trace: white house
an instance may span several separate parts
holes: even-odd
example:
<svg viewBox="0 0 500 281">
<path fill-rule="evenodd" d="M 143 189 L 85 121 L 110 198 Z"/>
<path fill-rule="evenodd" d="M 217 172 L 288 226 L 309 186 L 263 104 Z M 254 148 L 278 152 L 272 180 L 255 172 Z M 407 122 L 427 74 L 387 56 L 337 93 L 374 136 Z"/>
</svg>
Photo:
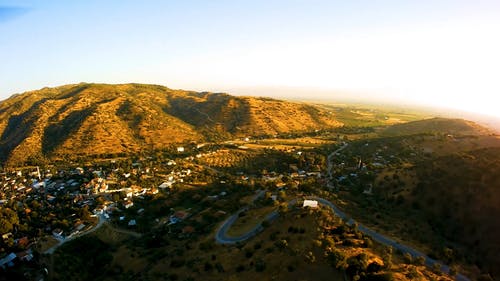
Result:
<svg viewBox="0 0 500 281">
<path fill-rule="evenodd" d="M 180 146 L 182 147 L 177 147 L 177 152 L 184 152 L 185 151 L 184 147 Z"/>
<path fill-rule="evenodd" d="M 304 200 L 303 205 L 303 207 L 317 208 L 318 206 L 318 201 L 314 200 Z"/>
<path fill-rule="evenodd" d="M 133 206 L 134 205 L 132 201 L 125 201 L 124 203 L 124 207 L 127 209 Z"/>
<path fill-rule="evenodd" d="M 168 188 L 172 187 L 172 186 L 174 182 L 175 181 L 166 181 L 168 182 L 163 182 L 160 186 L 159 184 L 159 188 L 165 189 L 163 188 Z"/>
</svg>

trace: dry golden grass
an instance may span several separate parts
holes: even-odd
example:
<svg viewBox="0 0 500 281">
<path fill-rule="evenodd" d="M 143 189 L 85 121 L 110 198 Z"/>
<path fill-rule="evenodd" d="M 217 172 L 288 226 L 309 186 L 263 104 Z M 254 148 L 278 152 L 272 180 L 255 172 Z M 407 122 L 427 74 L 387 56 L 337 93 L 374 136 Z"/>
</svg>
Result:
<svg viewBox="0 0 500 281">
<path fill-rule="evenodd" d="M 238 237 L 246 233 L 251 230 L 256 226 L 264 221 L 265 217 L 274 210 L 277 208 L 273 206 L 268 206 L 266 207 L 258 208 L 247 211 L 245 216 L 238 218 L 228 231 L 227 234 L 230 237 Z"/>
<path fill-rule="evenodd" d="M 187 250 L 183 255 L 187 260 L 194 259 L 201 260 L 191 267 L 173 268 L 169 266 L 171 259 L 167 258 L 160 261 L 151 269 L 151 273 L 160 276 L 167 274 L 176 274 L 181 280 L 190 276 L 197 280 L 232 280 L 236 278 L 241 281 L 260 280 L 320 280 L 343 281 L 343 275 L 328 264 L 324 257 L 321 249 L 314 245 L 314 240 L 317 236 L 315 218 L 310 216 L 295 218 L 291 214 L 287 217 L 278 219 L 262 232 L 255 237 L 245 242 L 241 249 L 235 246 L 215 245 L 212 250 L 204 251 L 198 248 L 199 243 L 213 242 L 213 233 L 192 246 L 192 250 Z M 204 271 L 204 265 L 206 261 L 213 265 L 218 263 L 224 268 L 224 272 L 218 272 L 215 268 L 210 271 Z M 303 228 L 305 233 L 301 234 L 297 233 L 293 234 L 288 233 L 287 229 L 291 226 Z M 281 250 L 275 246 L 276 241 L 287 239 L 288 248 Z M 255 271 L 255 264 L 258 259 L 265 263 L 265 269 L 261 272 Z M 314 262 L 307 262 L 306 255 L 310 252 L 316 257 Z M 271 234 L 280 232 L 274 240 L 270 238 Z M 238 266 L 244 266 L 244 270 L 237 272 Z"/>
<path fill-rule="evenodd" d="M 60 242 L 53 237 L 51 236 L 46 236 L 42 238 L 41 238 L 37 244 L 37 250 L 41 253 L 42 253 L 56 245 Z"/>
<path fill-rule="evenodd" d="M 147 261 L 145 256 L 131 250 L 125 246 L 120 246 L 113 254 L 113 260 L 112 265 L 116 265 L 133 272 L 141 272 L 145 270 L 148 265 L 148 261 Z"/>
<path fill-rule="evenodd" d="M 95 236 L 99 239 L 108 244 L 113 245 L 118 245 L 122 243 L 126 240 L 130 238 L 131 238 L 131 236 L 124 233 L 118 232 L 114 230 L 111 226 L 106 223 L 104 223 L 99 229 L 91 234 Z"/>
<path fill-rule="evenodd" d="M 206 140 L 218 140 L 236 137 L 307 131 L 318 129 L 336 127 L 341 125 L 328 111 L 316 106 L 255 97 L 236 97 L 225 94 L 202 93 L 174 90 L 159 86 L 134 84 L 114 85 L 82 83 L 30 92 L 13 97 L 0 103 L 0 132 L 3 136 L 0 142 L 0 155 L 10 164 L 21 164 L 31 158 L 45 158 L 81 155 L 111 154 L 135 152 L 146 149 L 165 148 L 175 143 L 196 142 Z"/>
</svg>

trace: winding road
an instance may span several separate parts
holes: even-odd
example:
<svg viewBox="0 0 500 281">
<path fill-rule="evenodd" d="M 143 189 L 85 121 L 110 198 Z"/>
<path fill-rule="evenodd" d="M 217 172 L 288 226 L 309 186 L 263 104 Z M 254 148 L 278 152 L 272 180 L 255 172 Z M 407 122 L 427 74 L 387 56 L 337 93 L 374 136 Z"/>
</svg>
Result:
<svg viewBox="0 0 500 281">
<path fill-rule="evenodd" d="M 410 247 L 393 240 L 361 224 L 358 224 L 357 229 L 379 243 L 392 247 L 404 253 L 408 253 L 415 258 L 421 256 L 425 258 L 425 266 L 432 267 L 436 263 L 440 265 L 442 272 L 449 274 L 450 270 L 450 267 L 438 261 L 433 259 L 418 251 Z M 227 232 L 238 218 L 240 213 L 249 209 L 249 207 L 244 207 L 224 221 L 215 234 L 215 239 L 218 244 L 233 244 L 244 241 L 258 234 L 264 229 L 262 224 L 258 224 L 252 229 L 243 235 L 236 237 L 227 236 Z M 320 204 L 328 207 L 332 209 L 335 215 L 347 222 L 350 226 L 351 225 L 357 222 L 351 218 L 331 202 L 323 198 L 315 196 L 307 196 L 306 199 L 316 200 Z M 347 147 L 347 143 L 345 145 L 331 153 L 328 157 L 328 173 L 330 180 L 332 177 L 332 160 L 334 155 Z M 266 216 L 265 221 L 273 222 L 279 215 L 278 211 L 273 211 Z M 470 279 L 461 274 L 457 274 L 455 277 L 457 281 L 470 281 Z M 261 190 L 254 196 L 252 202 L 254 201 L 266 192 Z M 294 199 L 289 202 L 289 206 L 296 204 L 297 199 Z M 327 187 L 331 187 L 329 183 Z"/>
<path fill-rule="evenodd" d="M 93 232 L 100 228 L 106 220 L 107 219 L 103 216 L 105 215 L 100 215 L 99 218 L 97 225 L 86 231 L 82 232 L 79 233 L 70 237 L 68 237 L 61 239 L 56 239 L 60 242 L 59 243 L 50 248 L 45 251 L 44 250 L 44 254 L 53 254 L 57 248 L 61 246 L 65 243 L 75 239 Z"/>
</svg>

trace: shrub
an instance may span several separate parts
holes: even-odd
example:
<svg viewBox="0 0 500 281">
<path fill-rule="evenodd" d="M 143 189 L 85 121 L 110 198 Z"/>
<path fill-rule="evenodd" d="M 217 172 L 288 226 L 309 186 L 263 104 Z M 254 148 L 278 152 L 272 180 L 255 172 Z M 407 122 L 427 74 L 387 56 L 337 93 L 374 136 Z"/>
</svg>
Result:
<svg viewBox="0 0 500 281">
<path fill-rule="evenodd" d="M 367 267 L 367 272 L 370 273 L 374 273 L 378 272 L 382 269 L 382 265 L 381 265 L 376 262 L 374 262 L 370 263 Z"/>
<path fill-rule="evenodd" d="M 245 252 L 245 257 L 247 258 L 251 258 L 253 255 L 253 251 L 246 249 Z"/>
<path fill-rule="evenodd" d="M 306 261 L 310 263 L 314 263 L 316 261 L 316 257 L 314 255 L 310 250 L 305 256 Z"/>
<path fill-rule="evenodd" d="M 279 249 L 283 250 L 287 248 L 288 246 L 288 241 L 284 239 L 282 239 L 280 240 L 275 242 L 275 246 Z"/>
<path fill-rule="evenodd" d="M 363 240 L 363 245 L 365 248 L 369 248 L 373 247 L 373 241 L 370 239 L 372 238 L 366 237 Z"/>
<path fill-rule="evenodd" d="M 414 264 L 417 265 L 424 265 L 425 263 L 425 258 L 423 256 L 419 256 L 414 259 Z"/>
<path fill-rule="evenodd" d="M 412 267 L 409 272 L 409 273 L 405 275 L 411 280 L 416 280 L 419 276 L 420 278 L 420 275 L 416 269 L 415 267 Z"/>
<path fill-rule="evenodd" d="M 330 264 L 334 267 L 338 269 L 344 269 L 347 267 L 346 258 L 344 254 L 338 250 L 335 249 L 327 253 L 327 259 Z"/>
<path fill-rule="evenodd" d="M 219 273 L 225 272 L 225 271 L 221 263 L 217 263 L 216 262 L 215 267 Z"/>
<path fill-rule="evenodd" d="M 440 274 L 441 272 L 441 264 L 440 264 L 436 262 L 436 264 L 435 262 L 432 266 L 432 271 L 437 274 Z"/>
<path fill-rule="evenodd" d="M 204 266 L 204 270 L 208 272 L 211 272 L 213 269 L 213 267 L 211 263 L 207 262 L 205 262 Z"/>
<path fill-rule="evenodd" d="M 406 253 L 402 256 L 404 256 L 404 259 L 405 263 L 410 264 L 412 263 L 413 259 L 412 255 L 410 253 Z"/>
<path fill-rule="evenodd" d="M 263 272 L 265 270 L 266 266 L 265 262 L 261 259 L 257 259 L 255 263 L 255 268 L 256 272 Z"/>
</svg>

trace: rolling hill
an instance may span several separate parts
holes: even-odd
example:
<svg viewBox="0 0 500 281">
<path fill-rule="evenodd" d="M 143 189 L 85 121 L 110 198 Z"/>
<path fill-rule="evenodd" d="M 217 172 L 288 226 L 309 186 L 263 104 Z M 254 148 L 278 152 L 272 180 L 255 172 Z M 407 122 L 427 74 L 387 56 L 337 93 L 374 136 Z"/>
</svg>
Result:
<svg viewBox="0 0 500 281">
<path fill-rule="evenodd" d="M 385 128 L 380 134 L 384 136 L 396 136 L 422 134 L 434 134 L 438 133 L 443 134 L 478 135 L 482 135 L 491 133 L 491 131 L 473 122 L 462 119 L 454 119 L 438 117 L 398 124 Z"/>
<path fill-rule="evenodd" d="M 124 84 L 116 85 L 82 83 L 38 90 L 15 95 L 8 99 L 0 102 L 0 162 L 13 165 L 60 157 L 66 155 L 92 155 L 136 152 L 145 149 L 161 149 L 176 143 L 199 142 L 235 137 L 250 136 L 313 130 L 341 125 L 330 112 L 322 108 L 301 103 L 288 102 L 266 98 L 236 97 L 228 94 L 174 90 L 162 86 L 138 84 Z"/>
<path fill-rule="evenodd" d="M 409 201 L 411 205 L 419 207 L 419 211 L 426 217 L 429 225 L 438 233 L 448 240 L 458 243 L 468 254 L 463 258 L 475 264 L 496 276 L 500 276 L 500 271 L 497 266 L 500 262 L 500 257 L 498 253 L 500 249 L 500 226 L 497 221 L 500 214 L 500 177 L 498 173 L 500 166 L 500 147 L 492 147 L 442 156 L 416 165 L 416 170 L 419 183 L 413 193 L 413 198 Z"/>
</svg>

